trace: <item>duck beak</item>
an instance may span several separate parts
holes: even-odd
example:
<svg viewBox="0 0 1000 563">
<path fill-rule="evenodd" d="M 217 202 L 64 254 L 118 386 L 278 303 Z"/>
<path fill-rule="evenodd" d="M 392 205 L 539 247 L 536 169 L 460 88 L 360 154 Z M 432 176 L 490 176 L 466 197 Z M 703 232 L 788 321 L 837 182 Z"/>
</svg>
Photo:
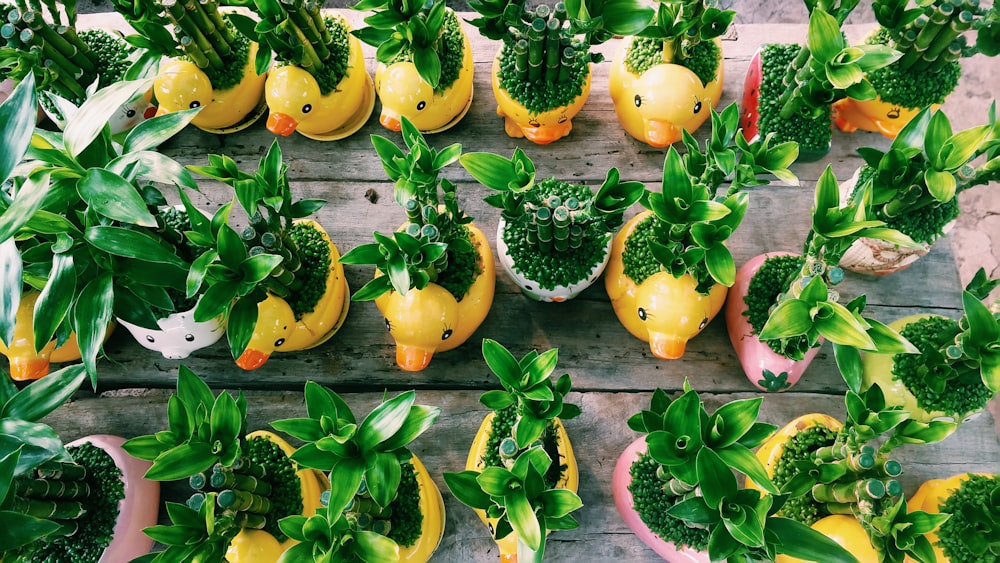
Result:
<svg viewBox="0 0 1000 563">
<path fill-rule="evenodd" d="M 664 148 L 681 139 L 680 129 L 669 122 L 654 120 L 647 120 L 645 124 L 646 138 L 646 142 L 657 148 Z"/>
<path fill-rule="evenodd" d="M 651 350 L 655 357 L 662 359 L 678 359 L 682 357 L 685 351 L 686 345 L 686 341 L 677 337 L 660 333 L 649 333 L 650 338 L 649 342 Z"/>
<path fill-rule="evenodd" d="M 251 371 L 259 368 L 265 364 L 268 361 L 270 354 L 251 348 L 247 348 L 236 361 L 237 366 L 244 370 Z"/>
<path fill-rule="evenodd" d="M 47 358 L 29 357 L 31 358 L 17 357 L 10 357 L 10 364 L 11 378 L 16 381 L 22 381 L 35 380 L 41 378 L 49 373 L 50 362 Z"/>
<path fill-rule="evenodd" d="M 402 345 L 397 344 L 396 355 L 397 363 L 402 370 L 414 372 L 424 370 L 429 364 L 434 352 L 433 350 Z"/>
<path fill-rule="evenodd" d="M 277 135 L 288 136 L 292 134 L 297 128 L 297 121 L 287 114 L 279 113 L 270 113 L 266 126 L 268 130 Z"/>
<path fill-rule="evenodd" d="M 401 131 L 401 122 L 397 117 L 382 113 L 380 117 L 380 123 L 386 128 L 392 131 L 399 132 Z"/>
</svg>

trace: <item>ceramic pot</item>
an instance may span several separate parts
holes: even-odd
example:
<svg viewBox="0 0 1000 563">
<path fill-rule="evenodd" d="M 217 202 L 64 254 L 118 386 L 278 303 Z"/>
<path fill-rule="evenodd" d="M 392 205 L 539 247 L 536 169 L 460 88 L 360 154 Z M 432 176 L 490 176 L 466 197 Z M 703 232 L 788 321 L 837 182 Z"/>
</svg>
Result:
<svg viewBox="0 0 1000 563">
<path fill-rule="evenodd" d="M 721 97 L 724 70 L 721 61 L 721 41 L 715 39 L 720 46 L 720 61 L 716 75 L 708 84 L 703 84 L 696 74 L 682 65 L 665 63 L 654 65 L 639 76 L 627 70 L 625 62 L 627 50 L 634 38 L 630 38 L 622 43 L 612 63 L 609 79 L 611 96 L 619 122 L 629 135 L 654 147 L 663 148 L 682 139 L 682 129 L 692 133 L 710 116 L 710 109 L 716 107 Z"/>
<path fill-rule="evenodd" d="M 430 559 L 442 539 L 445 525 L 445 508 L 442 494 L 430 476 L 426 468 L 416 455 L 411 455 L 410 462 L 414 467 L 416 474 L 419 491 L 419 508 L 423 517 L 420 536 L 412 546 L 400 546 L 399 555 L 399 561 L 418 562 L 425 562 Z"/>
<path fill-rule="evenodd" d="M 505 221 L 501 219 L 498 224 L 496 244 L 499 261 L 504 270 L 526 296 L 537 301 L 548 302 L 562 302 L 573 298 L 589 287 L 600 277 L 609 261 L 612 242 L 612 237 L 608 236 L 602 259 L 589 272 L 586 278 L 567 285 L 559 285 L 550 289 L 542 288 L 538 282 L 527 277 L 516 270 L 508 246 L 504 240 Z"/>
<path fill-rule="evenodd" d="M 246 349 L 236 361 L 238 366 L 246 370 L 256 369 L 265 364 L 273 352 L 290 352 L 308 349 L 321 345 L 328 340 L 344 325 L 349 309 L 349 291 L 338 249 L 321 226 L 313 221 L 303 221 L 315 228 L 328 243 L 330 250 L 330 267 L 323 295 L 311 311 L 297 318 L 286 300 L 269 292 L 265 300 L 258 303 L 258 318 L 253 333 Z"/>
<path fill-rule="evenodd" d="M 433 87 L 422 79 L 411 61 L 397 62 L 390 65 L 379 63 L 375 75 L 375 88 L 382 105 L 380 123 L 388 129 L 397 132 L 401 130 L 400 116 L 405 116 L 421 133 L 436 133 L 449 129 L 461 120 L 471 107 L 473 92 L 473 66 L 471 46 L 467 33 L 462 28 L 463 46 L 462 66 L 455 81 L 441 92 L 435 92 Z M 456 17 L 449 7 L 445 17 Z"/>
<path fill-rule="evenodd" d="M 9 346 L 0 341 L 0 354 L 7 356 L 10 364 L 10 377 L 16 381 L 24 381 L 38 379 L 48 374 L 50 362 L 62 363 L 79 360 L 81 355 L 74 332 L 65 343 L 57 347 L 55 340 L 51 341 L 38 352 L 34 347 L 34 335 L 33 316 L 35 303 L 39 296 L 39 292 L 32 290 L 23 293 L 17 310 L 13 336 Z M 113 324 L 109 329 L 108 336 L 113 329 Z"/>
<path fill-rule="evenodd" d="M 254 68 L 254 62 L 258 48 L 257 43 L 251 42 L 242 80 L 227 90 L 215 91 L 207 75 L 193 63 L 186 60 L 174 59 L 165 63 L 154 81 L 153 90 L 159 105 L 159 114 L 199 107 L 203 108 L 191 122 L 194 126 L 211 133 L 225 134 L 240 131 L 250 126 L 266 112 L 264 89 L 266 74 L 257 75 Z"/>
<path fill-rule="evenodd" d="M 929 514 L 941 514 L 946 502 L 970 477 L 971 473 L 962 473 L 943 479 L 933 479 L 923 482 L 912 496 L 907 499 L 907 512 L 923 511 Z M 946 555 L 938 543 L 939 539 L 935 529 L 925 535 L 932 546 L 936 562 L 947 563 L 951 561 Z M 912 558 L 906 556 L 905 563 L 915 563 Z M 976 525 L 966 519 L 970 527 Z M 985 476 L 991 476 L 987 474 L 978 474 Z"/>
<path fill-rule="evenodd" d="M 878 97 L 873 100 L 861 101 L 850 98 L 846 98 L 833 103 L 834 122 L 838 129 L 844 132 L 850 133 L 861 130 L 881 133 L 889 139 L 895 139 L 899 132 L 919 113 L 921 108 L 906 108 L 884 102 Z M 931 110 L 936 110 L 940 105 L 934 104 Z"/>
<path fill-rule="evenodd" d="M 758 389 L 766 391 L 784 391 L 795 385 L 818 352 L 820 347 L 810 349 L 802 360 L 796 361 L 778 354 L 754 334 L 748 318 L 744 313 L 748 310 L 745 300 L 751 281 L 766 259 L 771 257 L 792 255 L 785 252 L 774 252 L 760 255 L 750 259 L 737 271 L 735 283 L 728 293 L 725 309 L 725 315 L 728 335 L 748 379 Z"/>
<path fill-rule="evenodd" d="M 616 507 L 626 524 L 640 540 L 652 549 L 665 560 L 674 563 L 708 563 L 710 559 L 707 553 L 665 541 L 654 533 L 642 520 L 639 514 L 634 508 L 634 503 L 632 495 L 628 488 L 632 482 L 630 471 L 632 465 L 646 450 L 645 437 L 640 437 L 630 444 L 619 457 L 614 467 L 612 483 L 613 495 Z"/>
<path fill-rule="evenodd" d="M 145 479 L 144 475 L 151 465 L 148 461 L 140 460 L 129 455 L 120 447 L 125 438 L 109 435 L 92 435 L 67 443 L 67 447 L 79 446 L 85 443 L 89 443 L 103 450 L 110 456 L 121 473 L 121 478 L 124 485 L 124 497 L 119 503 L 118 514 L 113 531 L 113 537 L 100 558 L 100 562 L 130 561 L 149 552 L 153 545 L 153 540 L 144 534 L 143 529 L 156 524 L 158 515 L 160 490 L 159 483 Z"/>
<path fill-rule="evenodd" d="M 282 66 L 270 71 L 265 84 L 265 99 L 270 112 L 267 122 L 267 129 L 278 135 L 287 136 L 296 131 L 311 139 L 325 141 L 344 139 L 354 133 L 366 123 L 374 108 L 375 102 L 374 82 L 366 70 L 360 40 L 349 34 L 349 49 L 347 73 L 330 93 L 322 95 L 314 76 L 300 67 L 290 65 Z M 343 26 L 350 30 L 345 20 L 339 18 Z"/>
<path fill-rule="evenodd" d="M 572 446 L 565 428 L 560 419 L 554 419 L 559 459 L 552 460 L 553 464 L 566 466 L 559 480 L 556 484 L 556 488 L 566 489 L 576 493 L 579 486 L 579 472 Z M 486 468 L 483 459 L 486 452 L 486 446 L 492 431 L 492 423 L 496 413 L 490 412 L 484 419 L 475 436 L 467 458 L 465 469 L 481 472 Z M 516 532 L 512 532 L 503 538 L 495 539 L 500 551 L 500 561 L 509 563 L 517 561 L 518 545 L 518 537 Z M 488 518 L 484 510 L 474 509 L 478 517 L 489 529 L 492 537 L 498 519 Z"/>
<path fill-rule="evenodd" d="M 902 271 L 930 252 L 932 244 L 920 243 L 920 248 L 902 248 L 883 240 L 864 237 L 855 241 L 842 257 L 839 264 L 842 268 L 866 275 L 883 276 Z M 848 201 L 854 189 L 860 173 L 858 168 L 851 178 L 840 184 L 840 197 L 843 206 Z M 942 227 L 942 231 L 945 236 L 954 228 L 957 221 L 953 220 Z"/>
<path fill-rule="evenodd" d="M 152 330 L 128 322 L 118 318 L 117 322 L 126 328 L 140 345 L 150 350 L 160 352 L 166 359 L 185 359 L 194 351 L 210 346 L 219 340 L 225 331 L 225 319 L 221 316 L 206 322 L 197 322 L 194 318 L 194 308 L 183 312 L 173 313 L 156 321 L 160 330 Z"/>
<path fill-rule="evenodd" d="M 605 286 L 617 318 L 632 335 L 649 344 L 653 355 L 662 359 L 677 359 L 683 356 L 688 341 L 701 332 L 721 310 L 725 301 L 728 288 L 720 284 L 715 284 L 707 296 L 696 292 L 697 283 L 688 273 L 677 279 L 665 271 L 660 271 L 638 284 L 626 275 L 623 258 L 625 243 L 641 222 L 651 215 L 651 211 L 644 211 L 628 221 L 614 238 L 609 261 L 605 274 Z"/>
<path fill-rule="evenodd" d="M 466 341 L 485 319 L 493 302 L 496 276 L 493 255 L 485 235 L 471 222 L 468 226 L 471 239 L 479 254 L 479 264 L 481 271 L 461 301 L 457 301 L 449 291 L 436 283 L 429 283 L 423 290 L 411 289 L 404 296 L 392 289 L 374 300 L 385 320 L 386 326 L 396 344 L 396 362 L 404 371 L 420 371 L 427 367 L 435 353 L 454 349 Z M 382 275 L 382 271 L 376 270 L 376 276 Z"/>
<path fill-rule="evenodd" d="M 578 114 L 588 98 L 591 84 L 591 73 L 589 65 L 587 74 L 582 85 L 582 92 L 570 104 L 558 107 L 539 113 L 533 113 L 519 102 L 513 99 L 507 91 L 500 86 L 499 72 L 500 68 L 500 52 L 494 59 L 492 70 L 492 89 L 498 105 L 496 114 L 503 118 L 506 135 L 515 138 L 525 138 L 537 144 L 550 144 L 568 135 L 572 129 L 572 118 Z"/>
</svg>

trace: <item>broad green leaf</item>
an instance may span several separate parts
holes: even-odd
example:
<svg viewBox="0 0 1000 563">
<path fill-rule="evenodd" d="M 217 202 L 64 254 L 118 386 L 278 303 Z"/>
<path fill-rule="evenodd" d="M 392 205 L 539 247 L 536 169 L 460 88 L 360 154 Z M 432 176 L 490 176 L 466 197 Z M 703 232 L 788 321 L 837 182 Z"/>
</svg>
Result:
<svg viewBox="0 0 1000 563">
<path fill-rule="evenodd" d="M 810 311 L 810 306 L 802 300 L 794 299 L 787 299 L 779 304 L 770 315 L 759 335 L 760 340 L 767 340 L 785 338 L 805 334 L 814 326 Z"/>
<path fill-rule="evenodd" d="M 942 150 L 947 141 L 951 138 L 953 134 L 950 122 L 946 114 L 942 111 L 938 110 L 931 115 L 924 140 L 924 144 L 923 148 L 933 168 L 939 170 L 945 169 L 944 164 L 944 156 Z"/>
<path fill-rule="evenodd" d="M 83 363 L 91 377 L 92 384 L 96 389 L 96 359 L 105 339 L 113 313 L 113 287 L 111 273 L 105 273 L 88 283 L 81 292 L 75 303 L 72 318 Z"/>
<path fill-rule="evenodd" d="M 433 87 L 437 87 L 440 81 L 441 75 L 441 61 L 436 51 L 430 47 L 424 48 L 415 48 L 412 50 L 413 62 L 421 78 L 427 83 Z"/>
<path fill-rule="evenodd" d="M 630 36 L 637 35 L 649 25 L 651 24 L 655 16 L 655 10 L 647 4 L 637 0 L 605 0 L 601 14 L 604 29 L 615 35 Z"/>
<path fill-rule="evenodd" d="M 19 163 L 30 143 L 35 126 L 36 111 L 37 105 L 35 91 L 35 79 L 34 74 L 30 73 L 16 86 L 10 97 L 0 105 L 0 123 L 4 124 L 0 138 L 0 184 L 7 180 L 15 166 Z"/>
<path fill-rule="evenodd" d="M 234 358 L 239 358 L 246 350 L 253 334 L 258 316 L 258 304 L 255 300 L 248 297 L 244 297 L 234 302 L 229 310 L 226 333 L 231 352 Z M 201 300 L 203 301 L 208 298 L 208 292 Z"/>
<path fill-rule="evenodd" d="M 133 98 L 136 93 L 149 87 L 151 80 L 118 82 L 98 91 L 84 102 L 65 128 L 63 135 L 66 150 L 74 157 L 81 154 L 102 132 L 107 125 L 112 115 L 123 105 Z"/>
<path fill-rule="evenodd" d="M 766 470 L 753 452 L 747 447 L 739 443 L 735 443 L 723 449 L 719 449 L 715 450 L 718 455 L 725 463 L 748 476 L 759 486 L 763 489 L 774 494 L 778 492 L 769 478 Z"/>
<path fill-rule="evenodd" d="M 180 131 L 192 121 L 203 108 L 199 107 L 196 108 L 166 113 L 140 123 L 133 128 L 127 135 L 123 144 L 122 153 L 124 154 L 154 149 Z"/>
<path fill-rule="evenodd" d="M 290 458 L 302 467 L 319 470 L 325 472 L 333 470 L 338 464 L 340 460 L 329 452 L 319 449 L 315 443 L 307 443 L 296 450 Z M 364 466 L 362 466 L 358 475 L 358 484 L 363 474 Z"/>
<path fill-rule="evenodd" d="M 512 394 L 501 390 L 490 390 L 483 393 L 480 397 L 480 403 L 494 411 L 499 411 L 515 403 L 515 399 Z"/>
<path fill-rule="evenodd" d="M 1000 326 L 988 307 L 968 291 L 964 291 L 962 297 L 965 314 L 969 327 L 969 331 L 978 345 L 983 346 L 1000 342 Z"/>
<path fill-rule="evenodd" d="M 178 370 L 177 384 L 176 385 L 177 391 L 176 395 L 183 401 L 189 412 L 193 413 L 197 411 L 199 407 L 203 407 L 206 413 L 210 411 L 215 399 L 209 386 L 196 374 L 187 366 L 181 365 Z"/>
<path fill-rule="evenodd" d="M 261 254 L 254 256 L 250 256 L 240 264 L 239 270 L 242 275 L 242 282 L 246 284 L 257 284 L 267 279 L 276 268 L 284 261 L 280 255 L 266 254 Z"/>
<path fill-rule="evenodd" d="M 867 334 L 866 329 L 856 317 L 848 310 L 837 303 L 829 302 L 821 305 L 822 309 L 830 314 L 826 316 L 818 315 L 815 320 L 815 327 L 819 334 L 834 343 L 856 347 L 865 350 L 873 350 L 874 342 Z"/>
<path fill-rule="evenodd" d="M 940 202 L 946 202 L 950 201 L 955 197 L 957 188 L 957 182 L 955 178 L 951 173 L 939 170 L 927 169 L 924 175 L 926 185 L 928 190 L 935 199 Z"/>
<path fill-rule="evenodd" d="M 481 489 L 486 493 L 492 496 L 499 497 L 503 497 L 513 490 L 520 487 L 520 483 L 512 472 L 504 468 L 498 467 L 487 467 L 477 476 L 476 481 Z"/>
<path fill-rule="evenodd" d="M 9 207 L 0 216 L 0 240 L 5 241 L 12 238 L 20 229 L 30 221 L 41 208 L 49 191 L 51 175 L 51 170 L 40 170 L 30 174 L 17 193 Z"/>
<path fill-rule="evenodd" d="M 14 472 L 18 464 L 18 460 L 20 455 L 20 448 L 6 453 L 0 460 L 0 502 L 3 502 L 7 497 L 10 487 L 13 483 Z"/>
<path fill-rule="evenodd" d="M 540 437 L 546 426 L 547 421 L 528 416 L 521 416 L 515 424 L 514 429 L 514 439 L 518 446 L 522 448 L 529 445 Z"/>
<path fill-rule="evenodd" d="M 86 378 L 86 370 L 79 364 L 65 367 L 44 377 L 23 388 L 14 395 L 3 405 L 2 412 L 3 417 L 10 417 L 32 422 L 40 420 L 52 412 L 70 398 Z"/>
<path fill-rule="evenodd" d="M 697 455 L 696 462 L 699 484 L 706 503 L 710 508 L 718 510 L 723 502 L 735 497 L 738 486 L 734 475 L 728 465 L 711 449 L 706 447 L 701 449 Z"/>
<path fill-rule="evenodd" d="M 195 443 L 182 444 L 165 452 L 156 458 L 149 470 L 145 473 L 145 478 L 156 481 L 169 481 L 187 478 L 197 473 L 208 470 L 218 459 L 213 455 L 209 444 L 194 442 Z"/>
<path fill-rule="evenodd" d="M 433 407 L 422 405 L 413 405 L 410 409 L 404 422 L 396 433 L 382 443 L 379 449 L 388 452 L 392 452 L 405 447 L 434 424 L 441 412 L 440 407 Z"/>
<path fill-rule="evenodd" d="M 763 398 L 759 398 L 737 400 L 728 403 L 720 407 L 711 417 L 711 421 L 721 420 L 721 433 L 707 442 L 717 451 L 738 441 L 753 425 L 756 421 Z"/>
<path fill-rule="evenodd" d="M 544 539 L 538 520 L 522 489 L 504 496 L 506 514 L 512 526 L 517 533 L 520 540 L 533 550 L 539 550 Z"/>
<path fill-rule="evenodd" d="M 505 388 L 512 389 L 518 389 L 520 386 L 520 381 L 521 369 L 517 361 L 511 353 L 502 345 L 496 341 L 491 339 L 484 339 L 482 345 L 482 354 L 487 364 L 493 373 L 498 377 Z"/>
<path fill-rule="evenodd" d="M 541 512 L 545 517 L 560 518 L 582 507 L 583 503 L 577 494 L 567 489 L 551 489 L 544 492 L 537 499 L 541 504 Z"/>
<path fill-rule="evenodd" d="M 286 419 L 274 421 L 270 423 L 271 427 L 280 432 L 286 433 L 301 440 L 308 441 L 315 441 L 320 439 L 325 436 L 320 424 L 318 421 L 310 418 L 297 418 L 295 419 Z"/>
<path fill-rule="evenodd" d="M 548 350 L 534 358 L 524 369 L 527 380 L 521 382 L 529 386 L 534 386 L 549 378 L 555 368 L 558 361 L 558 349 L 553 348 Z"/>
<path fill-rule="evenodd" d="M 365 561 L 371 563 L 387 563 L 394 562 L 399 560 L 399 546 L 391 539 L 383 535 L 373 531 L 367 530 L 360 530 L 355 532 L 354 539 L 357 543 L 357 548 L 362 555 L 358 555 Z"/>
<path fill-rule="evenodd" d="M 363 420 L 358 429 L 357 441 L 362 451 L 369 451 L 374 450 L 381 444 L 396 434 L 406 421 L 415 398 L 415 393 L 411 390 L 380 404 Z"/>
<path fill-rule="evenodd" d="M 797 521 L 788 518 L 772 516 L 768 518 L 765 525 L 768 532 L 774 533 L 780 540 L 775 547 L 777 552 L 805 560 L 835 563 L 858 563 L 858 560 L 843 547 L 828 537 Z"/>
<path fill-rule="evenodd" d="M 838 368 L 841 373 L 844 380 L 850 390 L 856 393 L 860 393 L 861 389 L 863 373 L 859 351 L 855 347 L 833 344 L 834 354 Z"/>
<path fill-rule="evenodd" d="M 18 310 L 22 296 L 22 277 L 23 265 L 20 253 L 13 238 L 9 238 L 0 243 L 0 341 L 9 346 L 13 339 Z"/>
<path fill-rule="evenodd" d="M 55 333 L 66 317 L 75 296 L 77 281 L 73 255 L 68 253 L 60 253 L 53 256 L 49 279 L 36 301 L 33 318 L 34 338 L 33 346 L 36 351 L 41 350 L 52 340 Z"/>
<path fill-rule="evenodd" d="M 387 507 L 395 496 L 401 480 L 401 469 L 399 461 L 395 453 L 389 452 L 379 452 L 367 458 L 369 465 L 365 473 L 365 480 L 373 500 L 381 507 Z"/>
<path fill-rule="evenodd" d="M 116 174 L 97 168 L 90 168 L 77 184 L 77 188 L 82 199 L 97 213 L 105 217 L 125 223 L 154 228 L 156 227 L 156 220 L 149 212 L 144 201 L 134 186 Z"/>
<path fill-rule="evenodd" d="M 89 227 L 84 234 L 87 241 L 99 250 L 118 256 L 150 262 L 171 264 L 186 268 L 186 263 L 176 254 L 176 250 L 168 248 L 155 238 L 142 231 L 113 226 L 102 226 Z"/>
<path fill-rule="evenodd" d="M 705 262 L 710 274 L 715 281 L 724 286 L 731 287 L 735 282 L 736 269 L 734 259 L 731 253 L 725 245 L 721 244 L 717 244 L 706 250 L 705 258 Z"/>
<path fill-rule="evenodd" d="M 189 170 L 170 157 L 158 152 L 149 150 L 125 154 L 111 161 L 104 169 L 120 175 L 133 166 L 130 178 L 136 179 L 141 178 L 170 185 L 175 185 L 198 192 L 198 187 Z"/>
<path fill-rule="evenodd" d="M 946 170 L 956 170 L 963 166 L 983 148 L 983 144 L 990 136 L 992 128 L 988 125 L 981 125 L 957 133 L 947 140 L 941 148 L 942 164 L 941 169 Z"/>
<path fill-rule="evenodd" d="M 899 246 L 903 248 L 922 249 L 922 245 L 914 241 L 908 236 L 894 229 L 882 227 L 869 227 L 858 232 L 859 236 L 882 240 Z"/>
<path fill-rule="evenodd" d="M 501 191 L 506 191 L 511 178 L 516 175 L 511 160 L 492 153 L 479 152 L 463 154 L 459 159 L 460 164 L 479 182 L 490 189 Z"/>
<path fill-rule="evenodd" d="M 666 512 L 670 515 L 674 517 L 693 524 L 707 525 L 717 522 L 719 518 L 718 511 L 708 506 L 704 498 L 696 496 L 679 502 L 667 508 Z"/>
<path fill-rule="evenodd" d="M 234 398 L 228 392 L 221 392 L 216 398 L 212 408 L 210 417 L 211 431 L 211 441 L 221 444 L 224 449 L 237 442 L 243 422 L 241 415 Z"/>
<path fill-rule="evenodd" d="M 897 332 L 886 325 L 872 318 L 865 318 L 866 322 L 870 325 L 867 331 L 868 335 L 872 338 L 876 348 L 880 353 L 896 354 L 900 353 L 913 354 L 921 353 L 916 347 Z"/>
<path fill-rule="evenodd" d="M 472 508 L 485 509 L 492 504 L 492 500 L 488 494 L 482 491 L 477 481 L 478 472 L 470 470 L 455 473 L 444 472 L 443 475 L 445 482 L 452 494 L 462 503 Z"/>
<path fill-rule="evenodd" d="M 863 80 L 865 75 L 859 65 L 853 63 L 849 64 L 837 64 L 833 62 L 827 64 L 826 71 L 826 75 L 832 86 L 838 89 L 846 89 L 853 85 L 858 83 Z"/>
<path fill-rule="evenodd" d="M 835 18 L 821 9 L 815 9 L 810 13 L 807 41 L 811 54 L 819 63 L 826 64 L 845 48 L 845 42 L 839 24 Z"/>
<path fill-rule="evenodd" d="M 7 553 L 34 542 L 51 534 L 60 529 L 61 525 L 53 521 L 39 518 L 18 512 L 0 510 L 0 520 L 4 521 L 4 526 L 0 527 L 0 552 Z"/>
<path fill-rule="evenodd" d="M 139 459 L 148 461 L 152 461 L 159 455 L 174 445 L 166 446 L 154 435 L 146 435 L 130 439 L 124 442 L 122 446 L 125 451 L 130 455 Z"/>
</svg>

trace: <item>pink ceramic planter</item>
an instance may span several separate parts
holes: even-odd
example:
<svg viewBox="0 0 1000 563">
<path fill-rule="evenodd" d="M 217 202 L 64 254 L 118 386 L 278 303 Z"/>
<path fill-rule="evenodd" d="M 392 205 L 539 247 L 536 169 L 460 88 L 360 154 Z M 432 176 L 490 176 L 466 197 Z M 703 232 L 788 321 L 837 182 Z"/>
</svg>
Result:
<svg viewBox="0 0 1000 563">
<path fill-rule="evenodd" d="M 119 504 L 119 512 L 113 532 L 113 538 L 101 557 L 100 563 L 108 563 L 131 560 L 149 552 L 153 544 L 153 540 L 144 534 L 143 529 L 156 524 L 158 515 L 159 501 L 159 483 L 145 479 L 144 475 L 152 463 L 132 457 L 121 448 L 124 438 L 110 435 L 91 435 L 71 442 L 66 446 L 78 446 L 88 442 L 108 453 L 121 472 L 124 485 L 124 497 Z"/>
<path fill-rule="evenodd" d="M 745 374 L 750 382 L 759 389 L 767 391 L 785 391 L 796 384 L 819 350 L 819 346 L 809 350 L 802 360 L 796 361 L 779 355 L 754 335 L 747 316 L 743 314 L 748 308 L 744 300 L 753 277 L 767 258 L 792 254 L 785 252 L 773 252 L 756 256 L 747 262 L 737 271 L 735 283 L 729 292 L 725 307 L 725 317 L 729 336 Z"/>
<path fill-rule="evenodd" d="M 679 548 L 671 542 L 666 542 L 649 529 L 635 510 L 632 496 L 628 488 L 631 482 L 630 469 L 633 463 L 646 449 L 645 437 L 640 437 L 630 444 L 619 457 L 614 468 L 612 485 L 615 504 L 618 511 L 627 525 L 636 535 L 642 541 L 664 559 L 674 563 L 708 563 L 710 559 L 707 553 L 687 548 Z"/>
</svg>

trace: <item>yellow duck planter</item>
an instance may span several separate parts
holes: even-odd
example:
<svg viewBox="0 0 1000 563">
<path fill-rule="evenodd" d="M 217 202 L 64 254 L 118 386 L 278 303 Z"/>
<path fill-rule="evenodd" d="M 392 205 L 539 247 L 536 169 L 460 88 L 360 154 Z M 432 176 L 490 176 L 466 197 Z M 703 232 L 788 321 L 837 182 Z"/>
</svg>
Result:
<svg viewBox="0 0 1000 563">
<path fill-rule="evenodd" d="M 552 460 L 555 465 L 565 465 L 565 469 L 555 487 L 565 489 L 577 493 L 579 484 L 579 472 L 572 446 L 565 428 L 560 419 L 554 418 L 556 435 L 558 442 L 559 459 Z M 481 471 L 485 469 L 483 460 L 488 442 L 492 429 L 492 423 L 495 415 L 492 411 L 484 419 L 472 443 L 465 468 L 467 470 Z M 500 550 L 500 562 L 505 563 L 517 563 L 518 537 L 516 532 L 512 532 L 506 536 L 495 540 Z M 485 511 L 480 509 L 474 509 L 482 522 L 487 525 L 492 535 L 498 519 L 487 517 Z"/>
<path fill-rule="evenodd" d="M 310 139 L 327 141 L 343 139 L 354 133 L 366 123 L 374 108 L 375 102 L 374 82 L 366 70 L 360 41 L 353 36 L 349 36 L 350 49 L 347 73 L 330 93 L 323 95 L 315 78 L 308 72 L 297 66 L 288 65 L 269 71 L 265 87 L 265 99 L 270 112 L 266 127 L 274 134 L 287 136 L 296 131 Z"/>
<path fill-rule="evenodd" d="M 850 133 L 861 130 L 880 133 L 890 139 L 895 139 L 901 129 L 919 113 L 921 108 L 905 108 L 884 102 L 877 96 L 874 100 L 862 101 L 846 98 L 833 103 L 833 115 L 836 126 L 842 131 Z M 933 111 L 941 106 L 937 104 L 932 106 Z"/>
<path fill-rule="evenodd" d="M 39 351 L 35 351 L 34 342 L 35 336 L 33 322 L 34 305 L 40 295 L 36 290 L 23 293 L 16 314 L 13 337 L 8 347 L 0 340 L 0 353 L 8 357 L 11 378 L 16 381 L 24 381 L 38 379 L 48 374 L 51 362 L 61 363 L 79 360 L 82 356 L 73 332 L 65 343 L 57 347 L 55 340 L 51 341 Z"/>
<path fill-rule="evenodd" d="M 495 286 L 495 267 L 492 251 L 483 232 L 473 225 L 469 224 L 470 237 L 478 252 L 481 271 L 461 301 L 457 301 L 449 291 L 438 284 L 430 283 L 423 290 L 410 289 L 405 296 L 395 291 L 386 292 L 374 300 L 385 320 L 386 326 L 396 344 L 396 359 L 398 366 L 407 371 L 420 371 L 427 367 L 435 353 L 454 349 L 466 341 L 485 319 L 493 302 Z M 375 275 L 383 275 L 378 270 Z"/>
<path fill-rule="evenodd" d="M 616 236 L 612 245 L 611 256 L 605 272 L 605 286 L 615 312 L 619 320 L 632 335 L 650 344 L 650 349 L 655 356 L 662 359 L 678 359 L 683 355 L 688 341 L 701 332 L 723 307 L 728 291 L 726 286 L 715 284 L 707 296 L 695 291 L 696 281 L 688 273 L 676 279 L 667 271 L 658 272 L 639 284 L 626 275 L 623 258 L 626 241 L 636 228 L 652 212 L 646 211 L 629 220 Z"/>
<path fill-rule="evenodd" d="M 309 221 L 311 225 L 319 231 L 330 246 L 331 268 L 326 281 L 325 292 L 312 311 L 304 314 L 297 321 L 291 308 L 286 300 L 270 293 L 266 299 L 258 304 L 258 319 L 252 336 L 246 349 L 236 361 L 237 365 L 246 370 L 257 369 L 265 363 L 273 352 L 290 352 L 312 348 L 325 342 L 339 330 L 345 321 L 349 307 L 349 290 L 338 250 L 327 234 L 317 223 Z"/>
<path fill-rule="evenodd" d="M 153 90 L 159 105 L 159 114 L 201 107 L 203 108 L 191 123 L 203 130 L 214 133 L 233 133 L 244 129 L 254 123 L 265 112 L 264 89 L 266 75 L 257 75 L 254 69 L 254 61 L 258 48 L 257 43 L 251 42 L 242 80 L 235 86 L 225 90 L 215 91 L 207 75 L 190 61 L 175 59 L 166 63 L 154 81 Z"/>
<path fill-rule="evenodd" d="M 513 138 L 525 138 L 537 144 L 549 144 L 568 135 L 572 129 L 572 120 L 581 110 L 589 96 L 592 75 L 589 65 L 586 77 L 582 86 L 582 93 L 575 98 L 571 104 L 539 113 L 532 113 L 524 106 L 512 98 L 507 91 L 500 86 L 499 72 L 500 68 L 500 57 L 499 52 L 493 63 L 492 72 L 492 88 L 498 105 L 496 113 L 504 119 L 505 134 Z"/>
<path fill-rule="evenodd" d="M 723 66 L 720 61 L 716 75 L 709 83 L 703 84 L 696 74 L 684 66 L 666 61 L 651 67 L 639 76 L 626 69 L 626 55 L 630 40 L 622 44 L 612 64 L 609 79 L 611 96 L 619 122 L 629 135 L 654 147 L 664 148 L 682 139 L 682 129 L 693 133 L 710 115 L 710 108 L 716 107 L 721 97 L 723 78 Z"/>
<path fill-rule="evenodd" d="M 397 62 L 390 65 L 378 64 L 375 76 L 375 87 L 382 105 L 380 123 L 386 128 L 397 132 L 401 131 L 400 117 L 405 115 L 422 133 L 437 133 L 448 129 L 460 121 L 471 107 L 473 92 L 473 66 L 471 45 L 467 34 L 462 29 L 463 43 L 463 53 L 462 64 L 457 77 L 452 84 L 439 93 L 435 92 L 433 87 L 421 78 L 412 62 Z"/>
</svg>

